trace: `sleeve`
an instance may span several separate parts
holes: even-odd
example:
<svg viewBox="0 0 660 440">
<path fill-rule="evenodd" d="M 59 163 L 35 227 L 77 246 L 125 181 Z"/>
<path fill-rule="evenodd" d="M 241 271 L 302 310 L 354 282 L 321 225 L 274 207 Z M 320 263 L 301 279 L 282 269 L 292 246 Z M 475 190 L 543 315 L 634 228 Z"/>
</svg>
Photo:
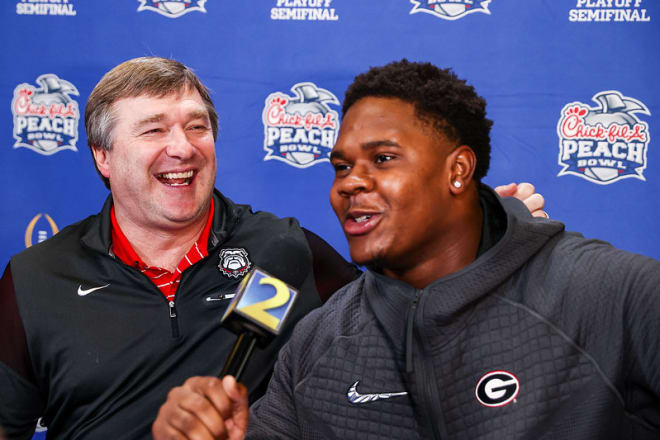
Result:
<svg viewBox="0 0 660 440">
<path fill-rule="evenodd" d="M 562 324 L 569 334 L 573 334 L 578 345 L 586 350 L 597 366 L 600 375 L 607 380 L 607 385 L 623 406 L 629 418 L 638 427 L 643 427 L 656 435 L 660 432 L 660 262 L 646 257 L 619 250 L 606 243 L 596 240 L 577 239 L 566 239 L 553 261 L 543 267 L 550 275 L 546 280 L 548 296 L 546 301 L 555 303 L 563 313 Z"/>
<path fill-rule="evenodd" d="M 357 266 L 347 261 L 332 247 L 324 240 L 314 233 L 302 227 L 313 257 L 313 269 L 317 290 L 321 299 L 324 304 L 334 292 L 345 285 L 359 277 L 361 273 Z"/>
<path fill-rule="evenodd" d="M 624 339 L 624 355 L 627 360 L 628 381 L 630 390 L 627 394 L 631 412 L 642 419 L 656 431 L 660 433 L 660 262 L 632 255 L 630 265 L 623 264 L 626 275 L 624 279 L 626 284 L 624 308 L 622 319 L 625 328 Z"/>
<path fill-rule="evenodd" d="M 296 327 L 291 338 L 280 351 L 268 389 L 263 397 L 250 406 L 250 416 L 246 438 L 255 440 L 284 439 L 324 440 L 336 438 L 330 427 L 319 420 L 317 416 L 310 412 L 298 389 L 302 386 L 316 363 L 332 343 L 333 332 L 319 331 L 319 329 L 327 329 L 335 320 L 334 314 L 323 313 L 327 306 L 311 311 Z"/>
<path fill-rule="evenodd" d="M 269 343 L 267 349 L 263 350 L 257 348 L 253 353 L 244 371 L 242 381 L 248 388 L 250 405 L 264 395 L 269 385 L 274 366 L 278 360 L 278 352 L 283 351 L 287 343 L 294 334 L 297 327 L 297 323 L 312 311 L 320 307 L 320 301 L 314 283 L 312 271 L 308 270 L 308 275 L 299 287 L 300 293 L 293 308 L 288 313 L 284 327 L 279 336 Z"/>
<path fill-rule="evenodd" d="M 0 389 L 2 393 L 0 400 L 0 426 L 5 435 L 10 439 L 30 438 L 34 431 L 38 418 L 42 413 L 43 407 L 29 356 L 24 327 L 19 313 L 10 265 L 8 265 L 0 281 Z"/>
<path fill-rule="evenodd" d="M 288 343 L 281 351 L 271 380 L 264 396 L 256 402 L 250 406 L 250 417 L 246 439 L 260 439 L 302 438 L 297 421 L 296 407 L 294 399 L 293 382 L 291 371 L 290 345 Z"/>
</svg>

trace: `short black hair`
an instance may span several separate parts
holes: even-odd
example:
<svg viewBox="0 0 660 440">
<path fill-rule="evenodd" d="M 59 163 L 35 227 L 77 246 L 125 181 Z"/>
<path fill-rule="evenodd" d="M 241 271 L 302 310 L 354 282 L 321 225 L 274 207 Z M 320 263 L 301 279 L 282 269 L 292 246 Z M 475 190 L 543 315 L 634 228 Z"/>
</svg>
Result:
<svg viewBox="0 0 660 440">
<path fill-rule="evenodd" d="M 423 122 L 429 123 L 439 132 L 450 140 L 470 147 L 475 153 L 477 160 L 474 179 L 479 182 L 487 173 L 490 161 L 490 129 L 493 122 L 486 117 L 486 101 L 478 95 L 473 87 L 455 75 L 449 68 L 441 69 L 428 62 L 424 63 L 413 62 L 403 59 L 380 67 L 372 67 L 368 71 L 357 76 L 347 90 L 342 108 L 343 115 L 360 99 L 371 96 L 397 98 L 415 105 L 416 116 Z"/>
</svg>

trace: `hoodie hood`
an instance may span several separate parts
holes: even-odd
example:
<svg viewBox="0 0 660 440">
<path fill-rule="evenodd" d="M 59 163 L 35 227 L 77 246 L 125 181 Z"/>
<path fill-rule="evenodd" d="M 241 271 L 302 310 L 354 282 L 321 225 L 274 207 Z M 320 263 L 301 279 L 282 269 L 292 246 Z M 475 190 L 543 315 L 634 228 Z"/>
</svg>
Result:
<svg viewBox="0 0 660 440">
<path fill-rule="evenodd" d="M 370 270 L 365 275 L 365 299 L 398 351 L 403 349 L 407 329 L 406 312 L 416 300 L 417 316 L 421 314 L 425 327 L 448 338 L 465 325 L 465 316 L 471 305 L 481 300 L 507 280 L 556 235 L 564 231 L 564 225 L 560 222 L 532 217 L 522 202 L 514 199 L 499 199 L 488 186 L 480 185 L 480 202 L 488 205 L 487 211 L 492 218 L 485 218 L 484 230 L 496 223 L 505 227 L 504 232 L 496 243 L 481 253 L 475 261 L 459 271 L 436 280 L 421 290 L 416 289 L 405 282 L 399 281 Z"/>
</svg>

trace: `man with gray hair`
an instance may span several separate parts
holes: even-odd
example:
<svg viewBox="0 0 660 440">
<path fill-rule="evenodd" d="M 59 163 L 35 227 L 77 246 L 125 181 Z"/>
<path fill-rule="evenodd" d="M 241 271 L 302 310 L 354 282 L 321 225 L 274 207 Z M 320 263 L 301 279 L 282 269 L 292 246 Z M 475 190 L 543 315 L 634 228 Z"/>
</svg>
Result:
<svg viewBox="0 0 660 440">
<path fill-rule="evenodd" d="M 358 271 L 318 237 L 300 227 L 295 219 L 280 219 L 266 212 L 253 213 L 248 206 L 235 204 L 213 188 L 216 175 L 215 142 L 218 130 L 217 114 L 206 88 L 189 68 L 173 60 L 151 57 L 126 61 L 106 74 L 91 93 L 84 115 L 88 141 L 99 174 L 111 192 L 101 212 L 63 230 L 56 236 L 13 257 L 0 283 L 0 424 L 10 438 L 29 438 L 40 415 L 54 438 L 148 438 L 152 421 L 168 390 L 195 374 L 218 375 L 236 338 L 220 326 L 220 318 L 243 275 L 255 265 L 301 290 L 285 331 L 264 350 L 258 350 L 243 376 L 253 398 L 265 387 L 278 351 L 296 321 L 337 288 L 354 278 Z M 226 264 L 225 255 L 240 255 L 243 264 Z"/>
<path fill-rule="evenodd" d="M 256 351 L 242 378 L 252 401 L 264 391 L 278 352 L 298 319 L 317 306 L 335 290 L 355 278 L 358 272 L 320 238 L 300 227 L 295 219 L 280 219 L 266 212 L 253 213 L 248 206 L 235 204 L 214 188 L 217 167 L 214 144 L 218 133 L 217 113 L 206 88 L 189 68 L 176 61 L 154 57 L 131 59 L 108 72 L 92 91 L 85 112 L 85 125 L 97 172 L 111 191 L 100 213 L 62 230 L 56 236 L 13 256 L 0 282 L 0 424 L 10 438 L 29 438 L 40 415 L 53 438 L 149 438 L 152 423 L 168 391 L 192 376 L 218 376 L 236 338 L 220 326 L 220 319 L 240 281 L 251 267 L 258 266 L 301 291 L 281 334 L 265 349 Z M 527 202 L 531 209 L 543 202 L 537 195 Z M 521 187 L 522 198 L 530 187 Z"/>
</svg>

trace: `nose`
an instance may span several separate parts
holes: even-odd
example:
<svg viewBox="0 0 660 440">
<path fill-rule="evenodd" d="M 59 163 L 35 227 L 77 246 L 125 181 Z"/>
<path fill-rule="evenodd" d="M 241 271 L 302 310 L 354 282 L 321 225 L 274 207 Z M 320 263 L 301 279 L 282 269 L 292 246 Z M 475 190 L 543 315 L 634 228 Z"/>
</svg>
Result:
<svg viewBox="0 0 660 440">
<path fill-rule="evenodd" d="M 349 174 L 340 179 L 336 179 L 337 188 L 336 188 L 340 195 L 347 197 L 363 192 L 368 192 L 374 190 L 375 181 L 368 167 L 359 164 L 355 164 L 349 173 Z"/>
<path fill-rule="evenodd" d="M 185 160 L 193 156 L 195 148 L 186 135 L 185 130 L 181 127 L 176 126 L 171 129 L 167 138 L 166 153 L 169 157 Z"/>
</svg>

